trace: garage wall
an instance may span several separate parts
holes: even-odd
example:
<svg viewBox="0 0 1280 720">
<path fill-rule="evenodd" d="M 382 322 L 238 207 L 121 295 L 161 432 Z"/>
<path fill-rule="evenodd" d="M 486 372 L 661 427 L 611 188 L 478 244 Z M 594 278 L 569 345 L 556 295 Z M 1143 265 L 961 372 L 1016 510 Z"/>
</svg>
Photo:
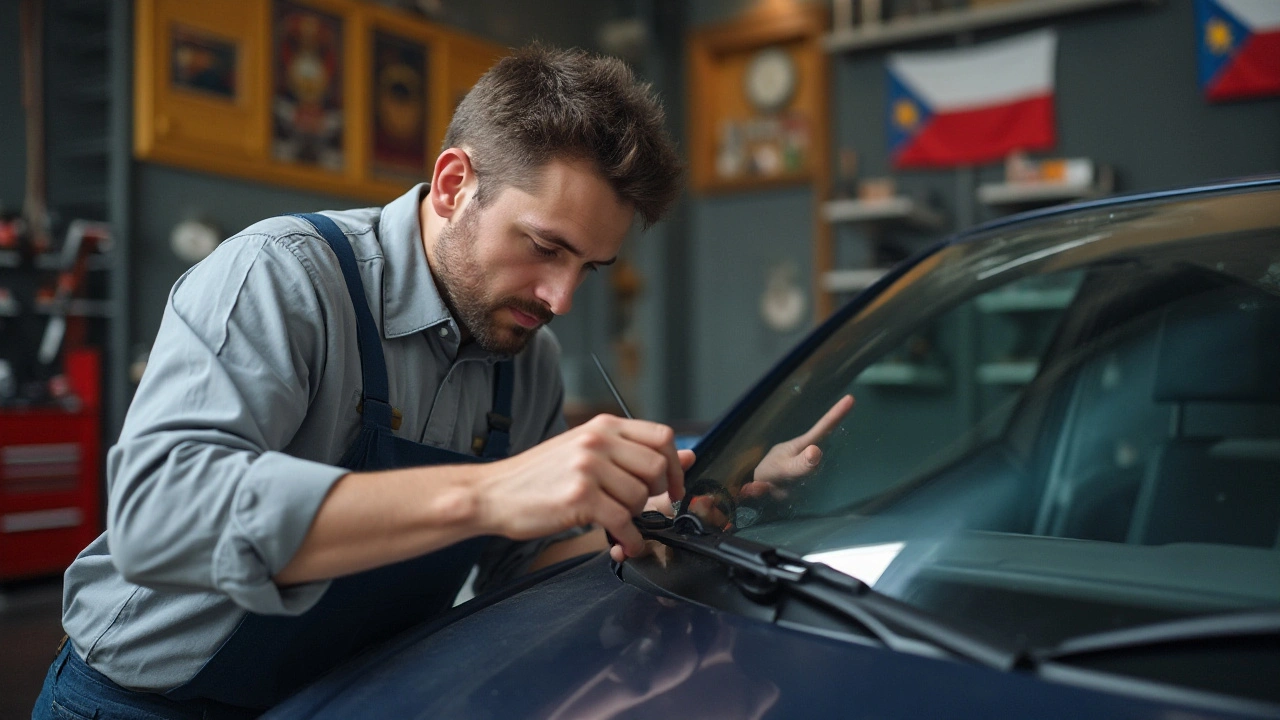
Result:
<svg viewBox="0 0 1280 720">
<path fill-rule="evenodd" d="M 1059 144 L 1052 156 L 1086 156 L 1116 166 L 1119 191 L 1142 191 L 1248 174 L 1280 171 L 1280 98 L 1209 106 L 1198 91 L 1192 0 L 1166 0 L 1153 7 L 1143 5 L 1064 17 L 1050 24 L 1060 32 L 1057 77 Z M 768 264 L 780 257 L 794 257 L 803 268 L 810 268 L 813 224 L 809 190 L 791 190 L 695 199 L 688 210 L 692 218 L 691 339 L 694 372 L 691 417 L 711 420 L 723 412 L 794 343 L 795 338 L 770 332 L 760 319 L 757 307 Z M 858 152 L 863 176 L 891 174 L 885 144 L 883 50 L 832 56 L 833 97 L 832 148 L 851 147 Z M 971 170 L 898 173 L 896 177 L 903 191 L 932 199 L 958 227 L 998 216 L 972 200 L 977 183 L 1002 179 L 1002 167 L 993 165 Z M 696 0 L 690 7 L 691 25 L 726 21 L 756 4 L 748 0 Z M 866 258 L 866 238 L 853 228 L 838 228 L 838 256 L 854 264 Z M 978 33 L 971 39 L 978 43 L 1040 26 L 1032 25 Z M 929 49 L 955 47 L 956 38 L 944 38 L 891 49 Z M 929 241 L 928 236 L 901 236 L 908 249 Z"/>
</svg>

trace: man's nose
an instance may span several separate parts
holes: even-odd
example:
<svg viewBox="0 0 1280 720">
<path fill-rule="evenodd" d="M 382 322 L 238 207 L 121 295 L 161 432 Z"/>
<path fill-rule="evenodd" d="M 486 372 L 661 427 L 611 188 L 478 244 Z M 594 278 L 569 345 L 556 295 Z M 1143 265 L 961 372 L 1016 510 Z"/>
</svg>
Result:
<svg viewBox="0 0 1280 720">
<path fill-rule="evenodd" d="M 558 274 L 554 277 L 549 278 L 539 285 L 536 295 L 556 315 L 563 315 L 571 309 L 573 295 L 578 285 L 575 278 L 571 278 L 564 274 Z"/>
</svg>

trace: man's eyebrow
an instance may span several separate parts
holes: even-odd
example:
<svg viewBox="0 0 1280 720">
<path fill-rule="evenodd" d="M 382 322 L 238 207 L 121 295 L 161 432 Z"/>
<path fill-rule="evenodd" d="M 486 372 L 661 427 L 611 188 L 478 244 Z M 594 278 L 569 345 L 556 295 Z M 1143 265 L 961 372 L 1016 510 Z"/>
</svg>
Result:
<svg viewBox="0 0 1280 720">
<path fill-rule="evenodd" d="M 528 230 L 544 241 L 561 247 L 575 256 L 580 258 L 585 257 L 584 253 L 569 241 L 553 231 L 525 221 L 524 223 Z M 604 261 L 592 261 L 595 266 L 606 266 L 614 264 L 618 258 L 616 256 Z"/>
</svg>

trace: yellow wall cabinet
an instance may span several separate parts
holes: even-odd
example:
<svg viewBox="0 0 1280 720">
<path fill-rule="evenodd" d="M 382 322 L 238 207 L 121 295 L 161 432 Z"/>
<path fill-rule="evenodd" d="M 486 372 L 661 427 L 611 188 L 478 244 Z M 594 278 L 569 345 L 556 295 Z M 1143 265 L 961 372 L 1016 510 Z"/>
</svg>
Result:
<svg viewBox="0 0 1280 720">
<path fill-rule="evenodd" d="M 411 183 L 428 179 L 454 107 L 485 70 L 506 52 L 502 47 L 427 22 L 408 13 L 350 0 L 137 0 L 135 18 L 135 95 L 134 146 L 137 159 L 378 202 L 396 197 Z"/>
</svg>

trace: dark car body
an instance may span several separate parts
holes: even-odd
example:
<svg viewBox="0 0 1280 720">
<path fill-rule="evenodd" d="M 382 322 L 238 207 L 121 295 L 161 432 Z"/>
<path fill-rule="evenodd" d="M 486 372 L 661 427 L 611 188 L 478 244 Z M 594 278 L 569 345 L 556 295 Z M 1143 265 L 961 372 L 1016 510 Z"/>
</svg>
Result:
<svg viewBox="0 0 1280 720">
<path fill-rule="evenodd" d="M 766 376 L 700 443 L 683 515 L 699 518 L 648 535 L 677 540 L 618 567 L 602 555 L 568 561 L 466 603 L 347 664 L 270 712 L 271 718 L 444 717 L 1259 718 L 1280 714 L 1280 180 L 1266 178 L 1054 208 L 992 223 L 950 239 L 902 264 L 839 311 Z M 811 478 L 761 494 L 744 493 L 766 448 L 801 433 L 845 391 L 860 396 L 854 414 L 823 440 L 823 467 Z M 723 512 L 693 514 L 699 496 Z M 827 564 L 858 580 L 830 581 Z M 998 356 L 978 357 L 987 335 Z"/>
</svg>

